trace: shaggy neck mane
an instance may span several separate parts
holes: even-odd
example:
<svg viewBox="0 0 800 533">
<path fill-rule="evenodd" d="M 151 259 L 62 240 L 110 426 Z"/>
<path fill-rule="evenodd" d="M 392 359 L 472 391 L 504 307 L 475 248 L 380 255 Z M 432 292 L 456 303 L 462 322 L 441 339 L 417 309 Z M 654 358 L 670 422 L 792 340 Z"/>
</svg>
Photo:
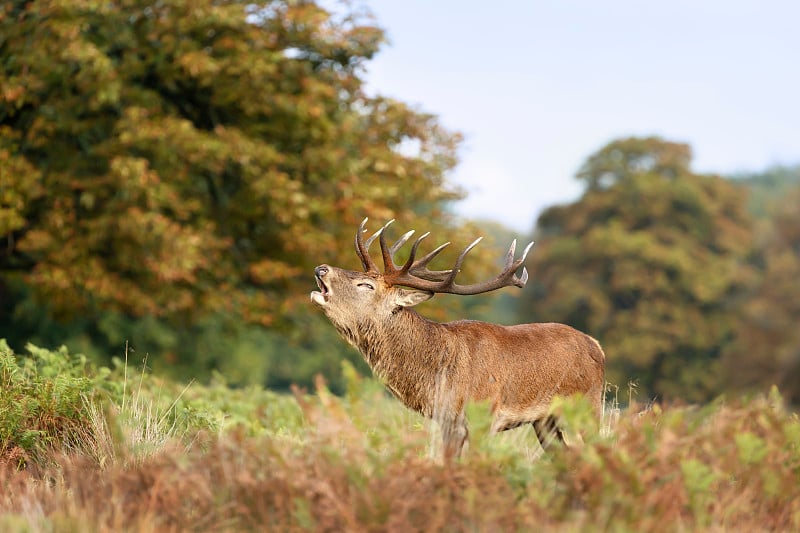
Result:
<svg viewBox="0 0 800 533">
<path fill-rule="evenodd" d="M 400 400 L 409 407 L 431 417 L 437 387 L 435 382 L 437 376 L 433 369 L 447 369 L 445 359 L 455 351 L 448 348 L 448 336 L 443 325 L 426 319 L 413 310 L 406 308 L 401 308 L 384 321 L 379 322 L 369 318 L 359 322 L 353 330 L 346 328 L 339 328 L 340 332 L 360 351 L 373 371 Z"/>
</svg>

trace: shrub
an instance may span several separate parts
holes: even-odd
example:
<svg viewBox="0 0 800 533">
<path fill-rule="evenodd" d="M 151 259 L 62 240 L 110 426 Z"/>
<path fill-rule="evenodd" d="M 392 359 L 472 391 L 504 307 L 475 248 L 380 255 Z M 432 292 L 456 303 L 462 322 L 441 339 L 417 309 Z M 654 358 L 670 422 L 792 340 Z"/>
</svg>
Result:
<svg viewBox="0 0 800 533">
<path fill-rule="evenodd" d="M 54 351 L 45 350 L 29 344 L 27 348 L 29 355 L 19 360 L 11 350 L 5 340 L 0 339 L 0 442 L 0 461 L 13 463 L 19 467 L 24 466 L 31 461 L 40 462 L 53 450 L 60 450 L 78 447 L 86 436 L 85 430 L 88 420 L 85 398 L 95 392 L 93 381 L 86 371 L 86 359 L 82 356 L 70 356 L 64 348 Z"/>
</svg>

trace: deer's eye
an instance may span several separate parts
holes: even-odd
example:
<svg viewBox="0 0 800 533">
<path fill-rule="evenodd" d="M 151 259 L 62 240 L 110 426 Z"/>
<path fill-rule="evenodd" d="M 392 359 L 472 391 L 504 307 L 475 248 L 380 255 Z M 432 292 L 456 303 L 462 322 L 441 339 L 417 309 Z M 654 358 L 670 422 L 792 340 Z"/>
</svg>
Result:
<svg viewBox="0 0 800 533">
<path fill-rule="evenodd" d="M 362 287 L 370 290 L 374 290 L 375 287 L 370 283 L 364 282 L 360 283 L 358 283 L 358 287 Z"/>
</svg>

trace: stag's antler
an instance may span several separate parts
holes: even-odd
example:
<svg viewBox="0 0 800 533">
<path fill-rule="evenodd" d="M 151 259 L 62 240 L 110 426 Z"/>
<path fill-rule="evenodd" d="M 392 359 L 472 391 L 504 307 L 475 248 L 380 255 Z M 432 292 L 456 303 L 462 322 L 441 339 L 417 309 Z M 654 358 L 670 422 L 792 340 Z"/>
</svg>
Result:
<svg viewBox="0 0 800 533">
<path fill-rule="evenodd" d="M 524 287 L 529 276 L 524 266 L 521 276 L 514 274 L 524 261 L 533 243 L 528 245 L 519 259 L 515 259 L 516 240 L 513 240 L 506 256 L 504 270 L 493 279 L 485 282 L 466 285 L 455 284 L 455 279 L 459 272 L 466 254 L 481 241 L 482 237 L 475 240 L 461 252 L 452 269 L 440 271 L 429 270 L 427 266 L 450 242 L 444 243 L 420 259 L 416 259 L 417 250 L 421 241 L 431 234 L 428 232 L 420 236 L 414 243 L 407 261 L 401 266 L 395 264 L 394 255 L 409 239 L 414 234 L 414 230 L 407 232 L 391 246 L 386 243 L 385 230 L 395 220 L 391 220 L 364 242 L 363 235 L 367 221 L 365 217 L 356 233 L 355 244 L 357 252 L 366 272 L 380 274 L 377 266 L 371 258 L 368 251 L 370 245 L 375 239 L 379 238 L 384 265 L 383 280 L 391 285 L 401 285 L 437 293 L 447 293 L 463 295 L 471 295 L 487 292 L 507 286 Z"/>
</svg>

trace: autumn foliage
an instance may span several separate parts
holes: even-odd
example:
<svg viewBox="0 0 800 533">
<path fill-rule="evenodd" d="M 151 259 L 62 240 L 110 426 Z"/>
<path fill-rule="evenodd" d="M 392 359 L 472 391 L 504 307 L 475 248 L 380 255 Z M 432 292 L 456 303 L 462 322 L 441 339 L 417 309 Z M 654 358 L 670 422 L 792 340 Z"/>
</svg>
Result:
<svg viewBox="0 0 800 533">
<path fill-rule="evenodd" d="M 457 196 L 443 181 L 443 173 L 454 164 L 458 136 L 442 130 L 433 116 L 417 112 L 401 102 L 364 94 L 362 68 L 383 41 L 382 31 L 354 12 L 335 16 L 313 3 L 275 2 L 260 7 L 249 2 L 129 1 L 107 3 L 84 0 L 73 2 L 7 2 L 0 11 L 0 54 L 4 59 L 0 75 L 0 225 L 0 276 L 19 275 L 56 314 L 67 317 L 110 309 L 132 315 L 188 319 L 209 311 L 234 310 L 246 320 L 270 325 L 289 303 L 298 283 L 323 256 L 331 261 L 348 259 L 352 230 L 364 215 L 413 217 L 437 227 L 445 202 Z"/>
</svg>

